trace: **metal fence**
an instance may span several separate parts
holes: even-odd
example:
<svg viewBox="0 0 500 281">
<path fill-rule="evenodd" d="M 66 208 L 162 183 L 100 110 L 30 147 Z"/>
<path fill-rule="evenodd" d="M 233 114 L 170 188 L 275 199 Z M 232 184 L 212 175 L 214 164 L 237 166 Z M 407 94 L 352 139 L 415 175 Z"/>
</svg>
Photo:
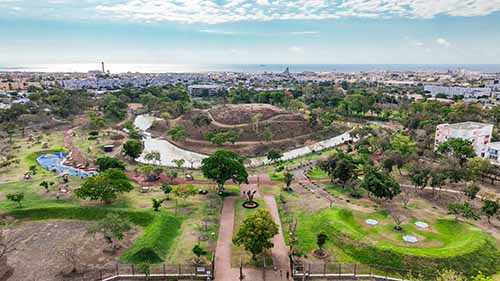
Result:
<svg viewBox="0 0 500 281">
<path fill-rule="evenodd" d="M 372 266 L 360 264 L 338 263 L 306 263 L 301 265 L 297 265 L 291 260 L 292 276 L 294 280 L 315 280 L 319 279 L 336 280 L 362 279 L 364 278 L 376 280 L 393 280 L 402 281 L 411 276 L 422 278 L 425 280 L 431 280 L 435 278 L 435 274 L 424 274 L 420 272 L 413 272 L 410 270 L 399 268 L 394 268 L 382 266 Z"/>
<path fill-rule="evenodd" d="M 117 264 L 115 270 L 105 272 L 101 270 L 99 278 L 94 280 L 112 281 L 110 280 L 170 280 L 169 277 L 173 280 L 185 279 L 190 280 L 212 280 L 214 275 L 214 267 L 212 262 L 211 264 L 189 265 L 169 265 L 163 264 L 155 265 L 151 265 L 146 270 L 142 267 L 135 265 L 127 265 Z"/>
</svg>

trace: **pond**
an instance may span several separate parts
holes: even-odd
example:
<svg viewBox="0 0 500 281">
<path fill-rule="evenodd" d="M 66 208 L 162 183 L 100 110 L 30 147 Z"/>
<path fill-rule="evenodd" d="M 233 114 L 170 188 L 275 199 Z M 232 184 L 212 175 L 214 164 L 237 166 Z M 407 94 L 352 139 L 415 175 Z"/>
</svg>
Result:
<svg viewBox="0 0 500 281">
<path fill-rule="evenodd" d="M 51 171 L 55 171 L 59 174 L 67 172 L 69 174 L 73 176 L 84 177 L 91 176 L 96 174 L 96 172 L 85 171 L 68 166 L 62 164 L 67 154 L 63 152 L 55 152 L 53 153 L 49 153 L 41 155 L 36 158 L 37 163 L 47 170 Z"/>
</svg>

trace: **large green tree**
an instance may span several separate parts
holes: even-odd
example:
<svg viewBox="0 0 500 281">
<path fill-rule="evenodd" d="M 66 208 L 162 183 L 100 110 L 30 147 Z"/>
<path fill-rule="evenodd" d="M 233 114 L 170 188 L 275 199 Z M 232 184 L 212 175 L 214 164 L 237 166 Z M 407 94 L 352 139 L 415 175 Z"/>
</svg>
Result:
<svg viewBox="0 0 500 281">
<path fill-rule="evenodd" d="M 120 194 L 124 193 L 129 192 L 134 189 L 128 178 L 121 170 L 115 168 L 111 168 L 100 173 L 100 174 L 86 179 L 79 189 L 75 190 L 75 194 L 78 198 L 85 199 L 97 200 L 101 200 L 106 203 L 110 203 L 114 199 Z"/>
<path fill-rule="evenodd" d="M 399 152 L 401 156 L 406 157 L 406 158 L 411 156 L 415 154 L 416 152 L 416 143 L 412 141 L 410 137 L 400 134 L 396 134 L 391 138 L 390 143 L 391 148 L 395 151 Z"/>
<path fill-rule="evenodd" d="M 360 186 L 366 190 L 375 197 L 384 199 L 391 200 L 401 192 L 400 186 L 398 182 L 392 177 L 387 173 L 379 170 L 373 166 L 367 165 L 364 170 L 364 178 L 360 185 Z"/>
<path fill-rule="evenodd" d="M 468 158 L 472 158 L 476 155 L 471 141 L 460 138 L 452 138 L 438 145 L 437 150 L 439 153 L 452 156 L 459 161 L 461 165 L 464 165 L 467 161 Z"/>
<path fill-rule="evenodd" d="M 265 210 L 258 210 L 255 214 L 244 220 L 236 236 L 233 240 L 233 243 L 238 246 L 243 246 L 245 250 L 251 253 L 253 260 L 256 260 L 257 255 L 261 254 L 265 250 L 273 247 L 273 243 L 270 241 L 278 232 L 278 225 L 274 221 L 270 213 Z"/>
<path fill-rule="evenodd" d="M 136 140 L 128 140 L 123 146 L 123 151 L 125 155 L 130 157 L 130 158 L 134 159 L 140 156 L 143 150 L 143 146 L 141 142 Z"/>
<path fill-rule="evenodd" d="M 225 182 L 229 180 L 233 180 L 234 182 L 239 184 L 244 183 L 248 183 L 248 174 L 245 167 L 243 163 L 244 159 L 234 152 L 230 151 L 222 150 L 218 150 L 212 155 L 202 160 L 202 165 L 201 169 L 203 174 L 206 178 L 214 180 L 218 184 L 219 191 L 223 191 Z"/>
<path fill-rule="evenodd" d="M 98 167 L 99 171 L 104 171 L 111 168 L 117 168 L 115 169 L 125 170 L 125 164 L 119 160 L 115 158 L 109 157 L 101 157 L 96 159 L 96 166 Z"/>
</svg>

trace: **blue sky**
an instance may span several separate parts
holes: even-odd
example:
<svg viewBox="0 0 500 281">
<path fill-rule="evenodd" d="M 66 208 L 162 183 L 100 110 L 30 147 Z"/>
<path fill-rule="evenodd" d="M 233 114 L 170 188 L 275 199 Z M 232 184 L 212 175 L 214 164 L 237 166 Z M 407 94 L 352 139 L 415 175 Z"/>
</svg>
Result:
<svg viewBox="0 0 500 281">
<path fill-rule="evenodd" d="M 0 65 L 21 65 L 49 63 L 77 63 L 105 61 L 115 63 L 225 64 L 267 63 L 305 64 L 500 64 L 500 0 L 266 0 L 0 0 Z"/>
</svg>

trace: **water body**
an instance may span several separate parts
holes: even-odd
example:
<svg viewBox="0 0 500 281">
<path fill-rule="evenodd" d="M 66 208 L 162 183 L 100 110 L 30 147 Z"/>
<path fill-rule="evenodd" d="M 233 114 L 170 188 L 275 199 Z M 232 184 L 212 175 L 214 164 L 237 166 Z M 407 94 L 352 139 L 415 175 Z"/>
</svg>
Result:
<svg viewBox="0 0 500 281">
<path fill-rule="evenodd" d="M 291 73 L 299 73 L 307 71 L 312 72 L 365 72 L 382 71 L 386 70 L 391 71 L 421 71 L 444 72 L 451 70 L 465 69 L 471 71 L 476 71 L 488 73 L 496 72 L 500 72 L 500 64 L 225 64 L 201 65 L 179 64 L 140 64 L 110 63 L 105 65 L 107 70 L 109 70 L 113 73 L 140 72 L 141 73 L 196 73 L 219 72 L 258 73 L 280 73 L 284 71 L 288 68 Z M 79 72 L 83 73 L 94 70 L 100 70 L 102 66 L 98 63 L 76 63 L 74 64 L 44 64 L 17 66 L 5 66 L 0 65 L 0 72 L 11 72 L 15 71 L 34 72 Z"/>
<path fill-rule="evenodd" d="M 183 159 L 187 162 L 182 165 L 186 168 L 197 168 L 201 167 L 201 161 L 209 156 L 206 155 L 190 151 L 180 148 L 165 140 L 157 139 L 153 138 L 147 131 L 157 118 L 147 115 L 138 115 L 134 121 L 135 126 L 144 132 L 145 136 L 143 140 L 144 142 L 144 150 L 142 155 L 136 160 L 141 163 L 150 164 L 154 164 L 154 162 L 145 160 L 144 157 L 147 153 L 155 151 L 160 152 L 160 164 L 163 166 L 176 166 L 172 161 L 178 159 Z M 318 142 L 312 145 L 302 147 L 285 152 L 283 154 L 282 160 L 289 160 L 329 148 L 336 146 L 352 139 L 349 132 L 343 134 L 323 141 Z M 250 158 L 250 166 L 258 166 L 270 163 L 265 157 Z"/>
</svg>

